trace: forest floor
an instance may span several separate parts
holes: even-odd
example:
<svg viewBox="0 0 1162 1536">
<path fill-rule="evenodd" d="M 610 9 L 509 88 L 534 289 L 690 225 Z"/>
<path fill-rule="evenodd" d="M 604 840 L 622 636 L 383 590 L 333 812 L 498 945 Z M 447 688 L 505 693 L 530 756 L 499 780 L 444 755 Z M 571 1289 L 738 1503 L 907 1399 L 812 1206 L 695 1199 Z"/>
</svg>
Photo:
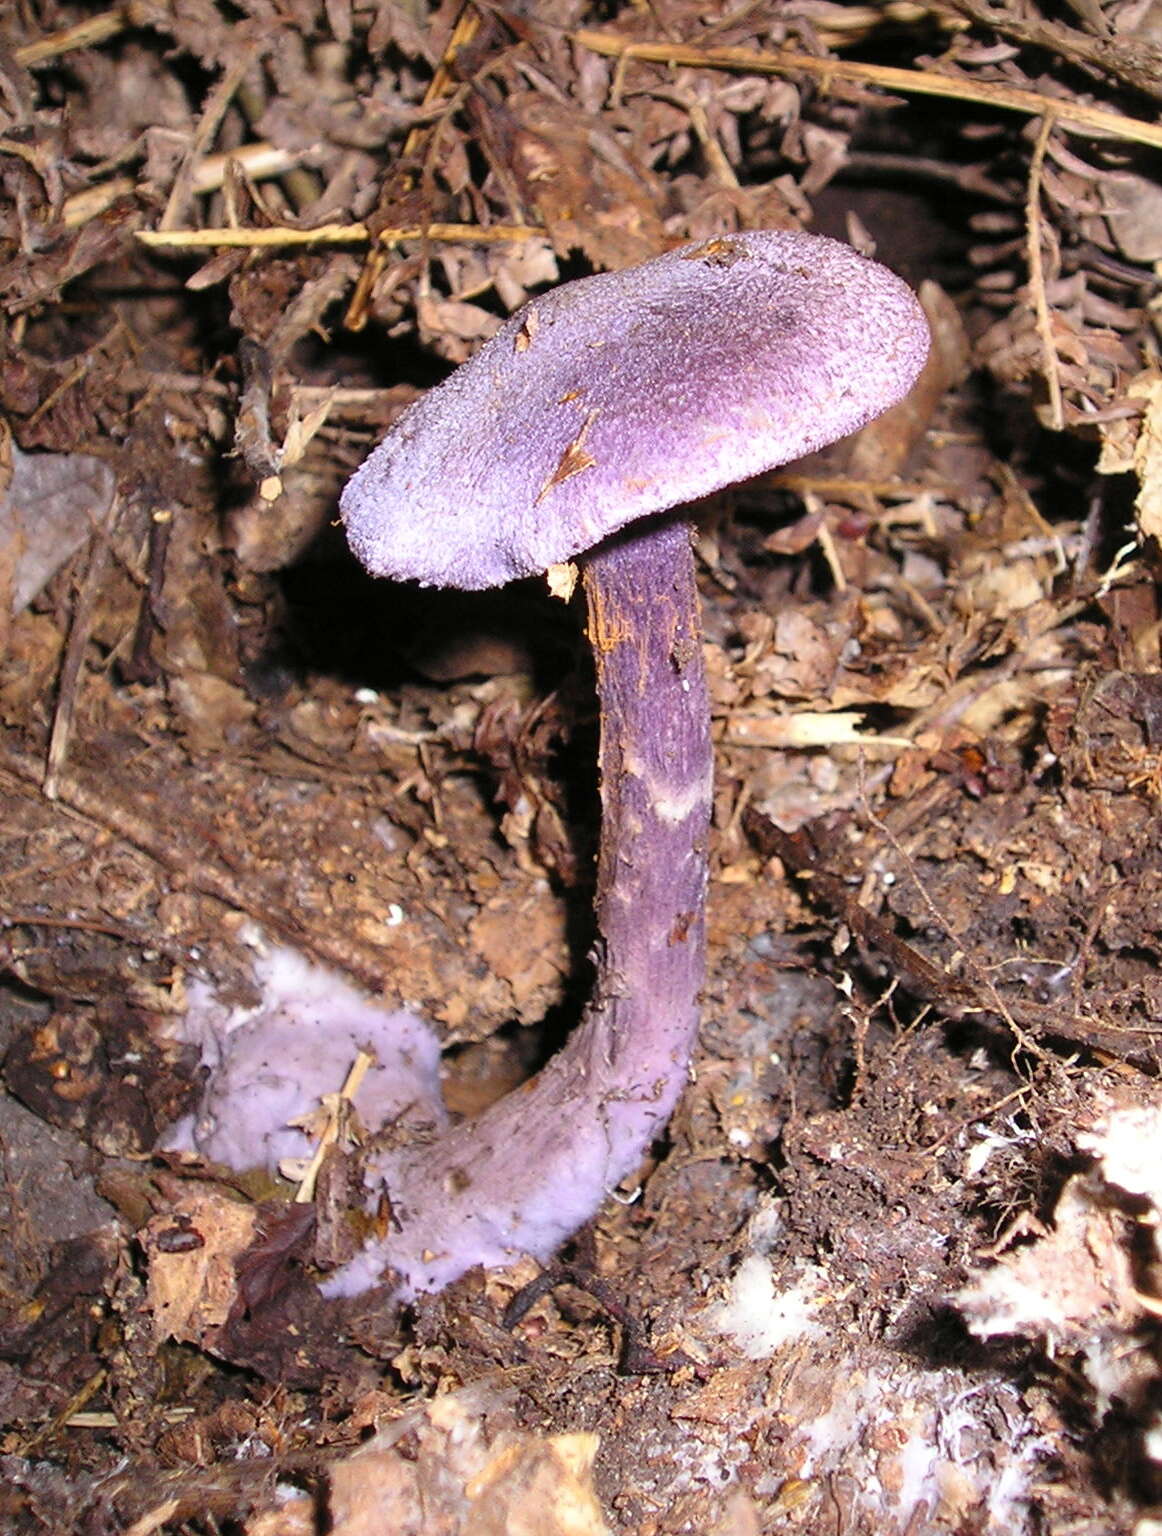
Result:
<svg viewBox="0 0 1162 1536">
<path fill-rule="evenodd" d="M 1157 1037 L 1162 1025 L 1162 619 L 1155 579 L 1162 504 L 1158 23 L 1147 5 L 1048 7 L 765 5 L 490 5 L 132 2 L 119 10 L 23 5 L 2 57 L 0 274 L 0 1527 L 7 1533 L 581 1533 L 1156 1534 L 1162 1527 L 1162 1104 Z M 581 612 L 528 581 L 492 594 L 448 595 L 369 581 L 335 526 L 338 490 L 400 410 L 547 285 L 746 228 L 803 226 L 860 243 L 917 287 L 933 330 L 932 361 L 910 398 L 855 438 L 699 508 L 697 543 L 716 758 L 707 980 L 697 1061 L 667 1137 L 554 1265 L 474 1273 L 413 1306 L 325 1301 L 316 1285 L 384 1214 L 361 1212 L 358 1137 L 334 1106 L 352 1060 L 323 1025 L 308 1046 L 341 1133 L 319 1169 L 233 1170 L 177 1148 L 172 1127 L 199 1111 L 205 1031 L 352 985 L 436 1031 L 448 1110 L 470 1116 L 520 1084 L 557 1048 L 587 999 L 597 812 L 595 707 Z"/>
</svg>

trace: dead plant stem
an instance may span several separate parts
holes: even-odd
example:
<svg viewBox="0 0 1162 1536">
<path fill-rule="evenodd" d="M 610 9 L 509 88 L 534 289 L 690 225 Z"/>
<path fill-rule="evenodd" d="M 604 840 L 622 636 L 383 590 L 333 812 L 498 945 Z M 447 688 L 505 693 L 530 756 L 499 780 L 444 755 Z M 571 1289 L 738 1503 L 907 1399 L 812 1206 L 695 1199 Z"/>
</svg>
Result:
<svg viewBox="0 0 1162 1536">
<path fill-rule="evenodd" d="M 821 58 L 786 49 L 765 51 L 738 47 L 700 48 L 682 44 L 637 43 L 596 30 L 582 29 L 571 34 L 574 44 L 618 61 L 613 85 L 616 92 L 625 66 L 634 59 L 674 68 L 691 67 L 775 75 L 807 75 L 819 81 L 825 92 L 834 83 L 863 84 L 906 95 L 924 95 L 985 105 L 1034 117 L 1055 116 L 1058 125 L 1074 131 L 1162 148 L 1162 123 L 1152 123 L 1081 103 L 1055 99 L 1041 93 L 1004 84 L 922 70 Z"/>
<path fill-rule="evenodd" d="M 211 228 L 175 230 L 138 231 L 136 237 L 144 245 L 174 249 L 216 247 L 272 247 L 367 243 L 373 238 L 365 223 L 323 225 L 313 229 L 298 229 L 290 227 L 256 228 Z M 376 239 L 378 245 L 386 247 L 399 242 L 425 239 L 465 243 L 493 244 L 547 238 L 548 232 L 541 227 L 530 225 L 503 225 L 483 226 L 434 222 L 429 224 L 389 227 L 380 231 Z"/>
<path fill-rule="evenodd" d="M 1050 404 L 1050 425 L 1053 431 L 1063 431 L 1064 415 L 1057 351 L 1053 336 L 1052 317 L 1046 293 L 1042 250 L 1044 230 L 1040 204 L 1043 168 L 1047 148 L 1056 120 L 1054 112 L 1046 111 L 1041 120 L 1030 163 L 1026 204 L 1027 257 L 1030 289 L 1043 356 L 1043 363 Z"/>
</svg>

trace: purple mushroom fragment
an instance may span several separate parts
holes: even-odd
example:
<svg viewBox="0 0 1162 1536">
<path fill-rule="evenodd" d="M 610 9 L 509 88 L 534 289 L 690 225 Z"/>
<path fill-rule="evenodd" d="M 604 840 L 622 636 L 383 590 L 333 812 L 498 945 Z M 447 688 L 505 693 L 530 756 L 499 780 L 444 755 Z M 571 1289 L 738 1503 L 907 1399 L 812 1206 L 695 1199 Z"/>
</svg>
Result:
<svg viewBox="0 0 1162 1536">
<path fill-rule="evenodd" d="M 582 1021 L 538 1077 L 432 1142 L 380 1153 L 373 1170 L 390 1200 L 392 1227 L 328 1283 L 331 1294 L 351 1294 L 383 1282 L 402 1300 L 440 1289 L 474 1265 L 501 1266 L 525 1252 L 544 1260 L 593 1215 L 609 1192 L 633 1171 L 670 1116 L 687 1078 L 697 1033 L 704 965 L 712 747 L 688 504 L 851 434 L 906 394 L 925 362 L 930 338 L 922 310 L 904 282 L 840 242 L 796 232 L 761 231 L 689 244 L 635 268 L 579 279 L 531 300 L 465 365 L 408 409 L 347 485 L 340 505 L 351 549 L 373 575 L 478 590 L 575 560 L 581 567 L 599 692 L 602 825 L 597 868 L 595 990 Z"/>
</svg>

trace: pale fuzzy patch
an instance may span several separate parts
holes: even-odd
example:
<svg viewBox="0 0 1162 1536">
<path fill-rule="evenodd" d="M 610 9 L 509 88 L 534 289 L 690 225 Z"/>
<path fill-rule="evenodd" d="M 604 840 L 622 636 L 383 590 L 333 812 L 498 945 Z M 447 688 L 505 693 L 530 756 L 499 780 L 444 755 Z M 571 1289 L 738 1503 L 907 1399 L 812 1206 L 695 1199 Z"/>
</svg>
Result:
<svg viewBox="0 0 1162 1536">
<path fill-rule="evenodd" d="M 1097 1158 L 1103 1175 L 1107 1182 L 1129 1193 L 1146 1198 L 1157 1213 L 1162 1214 L 1162 1107 L 1156 1103 L 1113 1109 L 1099 1120 L 1092 1130 L 1078 1135 L 1077 1146 Z"/>
<path fill-rule="evenodd" d="M 885 1366 L 848 1370 L 837 1383 L 829 1411 L 795 1429 L 794 1439 L 804 1442 L 803 1479 L 841 1476 L 855 1491 L 859 1506 L 883 1533 L 967 1528 L 1001 1536 L 1027 1531 L 1030 1499 L 1052 1445 L 1026 1413 L 1015 1388 L 973 1382 L 957 1371 L 909 1371 Z M 1010 1440 L 1006 1456 L 998 1460 L 994 1428 L 987 1427 L 998 1408 L 998 1393 L 1002 1395 Z"/>
<path fill-rule="evenodd" d="M 1013 1245 L 994 1263 L 981 1269 L 955 1299 L 971 1331 L 983 1340 L 1009 1333 L 1037 1340 L 1051 1358 L 1068 1357 L 1091 1390 L 1094 1416 L 1099 1421 L 1116 1401 L 1124 1412 L 1140 1415 L 1142 1454 L 1155 1461 L 1162 1452 L 1158 1421 L 1150 1405 L 1159 1384 L 1152 1318 L 1162 1307 L 1159 1297 L 1140 1293 L 1138 1252 L 1143 1227 L 1148 1229 L 1156 1254 L 1162 1254 L 1162 1089 L 1144 1079 L 1131 1085 L 1089 1084 L 1088 1100 L 1079 1092 L 1074 1147 L 1095 1159 L 1092 1167 L 1065 1180 L 1048 1228 L 1029 1222 L 1017 1230 L 1020 1237 L 1035 1233 L 1033 1241 Z"/>
<path fill-rule="evenodd" d="M 421 1018 L 390 1008 L 360 991 L 341 975 L 288 948 L 255 940 L 254 980 L 261 998 L 253 1008 L 228 1007 L 206 981 L 194 980 L 188 986 L 188 1006 L 178 1037 L 199 1047 L 208 1075 L 199 1112 L 176 1122 L 163 1142 L 165 1149 L 192 1152 L 240 1171 L 263 1167 L 274 1173 L 283 1160 L 310 1156 L 313 1139 L 290 1123 L 316 1110 L 325 1096 L 338 1093 L 359 1050 L 368 1051 L 376 1059 L 353 1098 L 360 1120 L 372 1132 L 404 1116 L 410 1123 L 444 1125 L 446 1117 L 439 1086 L 440 1041 Z"/>
<path fill-rule="evenodd" d="M 777 1282 L 784 1224 L 780 1201 L 761 1201 L 746 1229 L 745 1254 L 723 1296 L 698 1312 L 689 1325 L 699 1341 L 716 1332 L 753 1360 L 773 1359 L 772 1378 L 781 1381 L 777 1412 L 782 1453 L 769 1487 L 760 1479 L 755 1493 L 776 1496 L 786 1482 L 788 1468 L 803 1485 L 836 1480 L 850 1501 L 852 1524 L 890 1536 L 916 1531 L 972 1529 L 991 1536 L 1018 1536 L 1031 1530 L 1030 1509 L 1051 1443 L 1025 1407 L 1018 1389 L 1006 1381 L 970 1376 L 956 1369 L 919 1369 L 888 1351 L 856 1342 L 833 1322 L 826 1303 L 835 1298 L 825 1269 L 803 1264 Z"/>
<path fill-rule="evenodd" d="M 752 1253 L 742 1261 L 731 1280 L 726 1298 L 708 1307 L 700 1321 L 712 1331 L 729 1338 L 742 1353 L 752 1360 L 769 1358 L 791 1343 L 818 1335 L 821 1331 L 817 1316 L 822 1297 L 824 1272 L 815 1266 L 807 1266 L 797 1284 L 776 1292 L 771 1260 L 761 1253 Z"/>
</svg>

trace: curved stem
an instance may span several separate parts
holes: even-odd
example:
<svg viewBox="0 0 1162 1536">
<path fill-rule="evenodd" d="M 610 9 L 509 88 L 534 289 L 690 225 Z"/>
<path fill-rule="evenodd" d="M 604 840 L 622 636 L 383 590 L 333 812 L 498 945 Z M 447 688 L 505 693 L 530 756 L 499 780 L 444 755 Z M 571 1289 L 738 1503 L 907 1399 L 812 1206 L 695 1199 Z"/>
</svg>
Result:
<svg viewBox="0 0 1162 1536">
<path fill-rule="evenodd" d="M 401 1300 L 444 1287 L 473 1265 L 502 1266 L 526 1251 L 544 1260 L 597 1210 L 609 1191 L 636 1168 L 653 1137 L 665 1126 L 684 1084 L 697 1032 L 699 994 L 705 968 L 705 903 L 712 767 L 708 703 L 689 527 L 673 518 L 617 537 L 587 557 L 584 574 L 601 709 L 601 827 L 597 888 L 596 990 L 583 1020 L 562 1049 L 534 1080 L 433 1143 L 385 1153 L 375 1163 L 391 1201 L 392 1228 L 326 1285 L 330 1294 L 352 1294 L 383 1278 Z"/>
</svg>

